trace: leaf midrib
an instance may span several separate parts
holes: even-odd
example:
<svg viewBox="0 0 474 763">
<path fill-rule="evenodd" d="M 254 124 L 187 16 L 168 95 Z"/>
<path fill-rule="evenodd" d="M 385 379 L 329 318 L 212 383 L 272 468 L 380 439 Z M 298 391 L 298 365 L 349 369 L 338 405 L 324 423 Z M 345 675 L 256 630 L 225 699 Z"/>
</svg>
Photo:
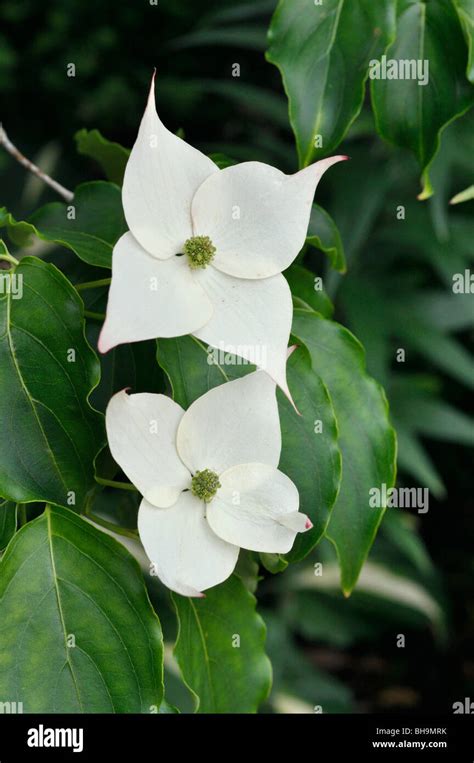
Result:
<svg viewBox="0 0 474 763">
<path fill-rule="evenodd" d="M 82 701 L 76 676 L 73 665 L 70 659 L 69 650 L 67 643 L 67 632 L 59 589 L 52 540 L 51 511 L 48 505 L 45 511 L 47 522 L 48 545 L 50 556 L 54 585 L 61 624 L 63 632 L 66 661 L 70 671 L 80 708 L 84 714 L 84 707 Z"/>
<path fill-rule="evenodd" d="M 343 6 L 344 6 L 344 0 L 339 0 L 335 16 L 334 24 L 328 48 L 328 52 L 326 56 L 326 65 L 324 75 L 324 84 L 322 88 L 318 104 L 311 134 L 311 141 L 304 157 L 302 166 L 305 167 L 309 164 L 313 153 L 313 148 L 314 138 L 318 133 L 323 111 L 321 107 L 326 89 L 328 80 L 329 63 L 331 58 L 331 54 L 334 44 L 338 29 Z"/>
<path fill-rule="evenodd" d="M 50 447 L 49 442 L 39 417 L 36 409 L 25 382 L 17 359 L 10 328 L 11 326 L 11 293 L 8 289 L 7 300 L 6 333 L 11 356 L 18 377 L 24 394 L 32 409 L 33 415 L 36 420 L 38 428 L 42 435 L 45 442 L 47 451 L 56 470 L 67 495 L 67 486 L 53 452 Z"/>
<path fill-rule="evenodd" d="M 215 709 L 217 707 L 213 684 L 210 664 L 210 660 L 205 637 L 199 617 L 195 606 L 191 598 L 188 598 L 189 604 L 193 613 L 201 640 L 203 649 L 208 680 L 209 690 L 212 700 L 212 704 Z"/>
</svg>

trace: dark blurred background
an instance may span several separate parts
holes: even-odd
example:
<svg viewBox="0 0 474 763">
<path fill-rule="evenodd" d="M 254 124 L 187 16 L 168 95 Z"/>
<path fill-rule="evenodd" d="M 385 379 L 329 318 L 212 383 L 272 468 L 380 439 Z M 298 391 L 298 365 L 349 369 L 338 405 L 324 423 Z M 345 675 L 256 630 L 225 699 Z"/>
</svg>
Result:
<svg viewBox="0 0 474 763">
<path fill-rule="evenodd" d="M 469 417 L 474 375 L 471 355 L 473 320 L 472 295 L 452 295 L 452 275 L 473 267 L 472 202 L 449 209 L 448 198 L 469 185 L 474 151 L 473 119 L 470 112 L 447 128 L 432 173 L 436 195 L 428 202 L 418 202 L 419 168 L 406 152 L 387 146 L 375 133 L 368 95 L 366 105 L 339 150 L 352 156 L 352 162 L 332 169 L 321 184 L 316 200 L 331 213 L 341 232 L 349 267 L 345 277 L 332 273 L 323 254 L 313 249 L 305 253 L 305 265 L 324 277 L 325 288 L 335 305 L 335 318 L 351 329 L 366 346 L 369 371 L 385 386 L 399 437 L 399 483 L 430 488 L 430 511 L 420 516 L 405 510 L 390 509 L 355 593 L 347 602 L 338 591 L 335 562 L 329 544 L 318 547 L 314 555 L 281 576 L 266 575 L 258 594 L 269 631 L 268 642 L 276 679 L 268 709 L 279 712 L 311 712 L 320 704 L 325 712 L 422 711 L 452 712 L 452 703 L 474 696 L 474 606 L 472 595 L 474 517 L 471 487 L 474 428 Z M 0 9 L 0 117 L 13 143 L 67 187 L 102 176 L 98 166 L 75 151 L 74 133 L 82 128 L 98 128 L 106 138 L 131 148 L 141 117 L 153 68 L 157 68 L 157 106 L 165 124 L 207 153 L 221 152 L 237 160 L 259 159 L 290 173 L 297 169 L 296 152 L 287 114 L 287 103 L 277 69 L 265 61 L 266 33 L 275 1 L 177 0 L 114 2 L 3 0 Z M 21 218 L 54 196 L 4 153 L 0 153 L 0 203 Z M 321 579 L 313 575 L 313 564 L 323 559 L 326 573 Z M 173 625 L 159 604 L 159 613 L 171 640 Z M 397 205 L 406 206 L 405 221 L 396 220 Z M 406 349 L 405 363 L 396 363 L 397 348 Z M 74 63 L 77 76 L 67 77 L 67 65 Z M 177 685 L 175 703 L 186 707 Z M 240 77 L 232 77 L 233 64 L 240 64 Z M 173 663 L 168 659 L 169 682 L 173 683 Z"/>
</svg>

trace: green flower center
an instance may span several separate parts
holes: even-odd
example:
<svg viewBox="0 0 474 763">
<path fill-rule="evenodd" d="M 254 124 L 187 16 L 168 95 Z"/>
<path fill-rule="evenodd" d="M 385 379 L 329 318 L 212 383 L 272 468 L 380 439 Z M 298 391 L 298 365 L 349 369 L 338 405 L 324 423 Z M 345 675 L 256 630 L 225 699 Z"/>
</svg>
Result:
<svg viewBox="0 0 474 763">
<path fill-rule="evenodd" d="M 209 469 L 204 469 L 204 470 L 196 472 L 192 479 L 191 486 L 191 492 L 199 499 L 209 503 L 215 495 L 217 491 L 221 486 L 218 476 L 216 473 Z"/>
<path fill-rule="evenodd" d="M 211 240 L 208 236 L 195 236 L 186 240 L 184 247 L 184 254 L 187 255 L 189 261 L 188 264 L 192 269 L 203 268 L 207 267 L 214 257 L 216 250 Z"/>
</svg>

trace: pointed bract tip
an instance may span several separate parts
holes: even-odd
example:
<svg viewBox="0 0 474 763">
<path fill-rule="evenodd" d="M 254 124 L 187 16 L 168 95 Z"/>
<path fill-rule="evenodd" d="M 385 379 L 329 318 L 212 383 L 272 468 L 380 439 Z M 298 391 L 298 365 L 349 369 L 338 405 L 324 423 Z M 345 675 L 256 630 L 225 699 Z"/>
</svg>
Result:
<svg viewBox="0 0 474 763">
<path fill-rule="evenodd" d="M 287 348 L 287 360 L 293 353 L 293 352 L 299 348 L 299 344 L 295 344 Z"/>
<path fill-rule="evenodd" d="M 305 525 L 305 529 L 308 530 L 312 529 L 313 528 L 313 524 L 309 518 L 306 521 Z"/>
<path fill-rule="evenodd" d="M 101 330 L 97 343 L 97 347 L 100 354 L 105 354 L 115 347 L 117 346 L 117 342 L 111 342 L 105 338 L 106 323 L 104 323 Z"/>
<path fill-rule="evenodd" d="M 152 100 L 154 105 L 155 101 L 155 84 L 156 72 L 156 68 L 154 68 L 153 71 L 151 79 L 149 91 L 147 100 L 147 104 L 149 104 Z"/>
<path fill-rule="evenodd" d="M 281 386 L 280 388 L 288 400 L 298 416 L 302 415 L 298 409 L 295 403 L 287 385 L 284 386 L 286 387 Z"/>
<path fill-rule="evenodd" d="M 100 354 L 103 354 L 107 353 L 110 348 L 106 344 L 104 339 L 103 338 L 103 328 L 99 336 L 97 344 L 97 348 Z"/>
</svg>

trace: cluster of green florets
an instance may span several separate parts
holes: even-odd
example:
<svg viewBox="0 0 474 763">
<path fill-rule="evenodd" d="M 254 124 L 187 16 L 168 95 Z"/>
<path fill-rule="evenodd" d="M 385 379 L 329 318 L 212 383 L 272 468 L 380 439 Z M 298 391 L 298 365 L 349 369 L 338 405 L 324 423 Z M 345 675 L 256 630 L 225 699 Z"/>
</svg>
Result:
<svg viewBox="0 0 474 763">
<path fill-rule="evenodd" d="M 218 476 L 216 473 L 209 469 L 204 469 L 204 470 L 196 472 L 192 479 L 191 487 L 191 491 L 193 495 L 207 503 L 209 503 L 215 495 L 217 491 L 221 486 Z"/>
<path fill-rule="evenodd" d="M 184 247 L 184 254 L 187 255 L 189 261 L 189 265 L 192 269 L 205 268 L 213 260 L 216 250 L 211 240 L 208 236 L 195 236 L 186 240 Z"/>
</svg>

